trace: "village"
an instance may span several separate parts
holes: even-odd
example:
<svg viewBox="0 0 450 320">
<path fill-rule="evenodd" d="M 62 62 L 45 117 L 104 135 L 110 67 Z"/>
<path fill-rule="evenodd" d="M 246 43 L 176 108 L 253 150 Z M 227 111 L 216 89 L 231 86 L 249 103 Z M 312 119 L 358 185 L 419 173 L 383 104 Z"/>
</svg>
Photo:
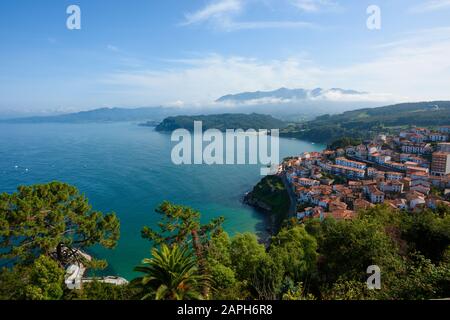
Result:
<svg viewBox="0 0 450 320">
<path fill-rule="evenodd" d="M 426 208 L 435 209 L 441 205 L 450 205 L 450 144 L 449 140 L 450 126 L 444 126 L 435 129 L 413 128 L 402 131 L 394 135 L 380 134 L 374 139 L 358 145 L 319 152 L 305 152 L 299 156 L 285 159 L 279 168 L 278 173 L 286 178 L 287 184 L 297 205 L 296 215 L 299 220 L 314 218 L 324 219 L 331 216 L 337 220 L 353 219 L 359 210 L 373 207 L 379 204 L 385 204 L 396 209 L 414 211 Z"/>
</svg>

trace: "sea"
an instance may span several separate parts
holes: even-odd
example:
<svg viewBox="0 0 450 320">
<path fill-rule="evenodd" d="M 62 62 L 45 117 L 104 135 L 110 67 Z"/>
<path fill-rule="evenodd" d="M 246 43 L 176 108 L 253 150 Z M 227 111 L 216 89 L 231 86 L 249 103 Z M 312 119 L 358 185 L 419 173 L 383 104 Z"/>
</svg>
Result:
<svg viewBox="0 0 450 320">
<path fill-rule="evenodd" d="M 182 205 L 190 206 L 199 211 L 203 222 L 219 216 L 225 216 L 225 230 L 231 234 L 247 232 L 262 233 L 265 228 L 265 215 L 242 203 L 242 198 L 261 178 L 261 165 L 174 165 L 171 160 L 171 152 L 174 145 L 169 134 L 157 132 L 154 128 L 140 126 L 136 123 L 94 123 L 72 124 L 39 123 L 33 124 L 0 124 L 0 192 L 13 193 L 18 186 L 60 181 L 76 186 L 89 200 L 94 210 L 105 212 L 115 212 L 120 219 L 121 227 L 120 241 L 114 251 L 98 247 L 89 248 L 88 252 L 97 258 L 108 260 L 108 269 L 101 271 L 95 271 L 95 275 L 117 275 L 130 280 L 137 276 L 133 269 L 143 258 L 150 257 L 151 243 L 141 237 L 142 226 L 156 227 L 160 217 L 154 210 L 161 203 L 166 200 Z M 321 151 L 325 146 L 304 141 L 280 138 L 280 159 L 307 151 Z"/>
</svg>

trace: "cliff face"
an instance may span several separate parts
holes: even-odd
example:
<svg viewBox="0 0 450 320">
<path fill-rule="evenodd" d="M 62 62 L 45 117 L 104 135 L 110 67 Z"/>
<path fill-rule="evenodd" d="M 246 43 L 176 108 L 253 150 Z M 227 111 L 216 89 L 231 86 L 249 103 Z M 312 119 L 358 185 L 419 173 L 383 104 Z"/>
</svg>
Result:
<svg viewBox="0 0 450 320">
<path fill-rule="evenodd" d="M 271 206 L 266 203 L 262 200 L 255 197 L 251 191 L 250 193 L 249 193 L 245 196 L 244 201 L 247 204 L 261 211 L 271 213 L 272 209 Z"/>
<path fill-rule="evenodd" d="M 251 192 L 246 195 L 244 199 L 245 203 L 263 212 L 268 214 L 271 222 L 271 229 L 277 230 L 288 215 L 290 206 L 290 199 L 287 191 L 281 178 L 277 176 L 267 176 L 258 183 Z"/>
</svg>

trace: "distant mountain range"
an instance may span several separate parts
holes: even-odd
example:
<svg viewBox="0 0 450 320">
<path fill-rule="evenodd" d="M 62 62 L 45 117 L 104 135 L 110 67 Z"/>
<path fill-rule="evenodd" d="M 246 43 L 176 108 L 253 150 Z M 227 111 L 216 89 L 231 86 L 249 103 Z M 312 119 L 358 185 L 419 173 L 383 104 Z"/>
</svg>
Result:
<svg viewBox="0 0 450 320">
<path fill-rule="evenodd" d="M 365 101 L 364 98 L 367 93 L 354 90 L 349 90 L 337 88 L 327 89 L 317 88 L 312 90 L 279 88 L 278 90 L 270 91 L 247 92 L 224 96 L 218 99 L 215 104 L 191 107 L 187 106 L 181 108 L 169 107 L 111 108 L 103 108 L 79 112 L 63 114 L 23 116 L 15 118 L 11 116 L 0 118 L 0 122 L 17 123 L 43 123 L 47 122 L 56 123 L 100 122 L 138 121 L 142 122 L 151 121 L 148 123 L 159 122 L 168 117 L 179 115 L 206 115 L 228 113 L 236 113 L 247 114 L 254 113 L 271 115 L 283 120 L 290 121 L 311 120 L 320 115 L 327 113 L 335 114 L 350 110 L 382 106 L 381 102 L 371 101 Z"/>
<path fill-rule="evenodd" d="M 152 107 L 145 107 L 143 108 L 136 108 L 132 109 L 126 108 L 103 108 L 87 111 L 85 111 L 60 115 L 46 116 L 36 116 L 23 118 L 9 119 L 4 120 L 1 122 L 16 123 L 45 123 L 49 122 L 54 123 L 66 123 L 89 122 L 109 122 L 132 121 L 161 120 L 168 116 L 179 114 L 180 110 L 176 108 Z"/>
<path fill-rule="evenodd" d="M 167 117 L 181 115 L 206 115 L 228 113 L 239 113 L 247 114 L 254 113 L 271 115 L 283 120 L 290 121 L 311 120 L 320 115 L 327 113 L 338 113 L 363 107 L 374 107 L 379 106 L 379 103 L 372 104 L 357 102 L 350 103 L 344 102 L 312 101 L 306 101 L 302 103 L 293 103 L 289 104 L 273 103 L 256 104 L 252 105 L 239 104 L 225 107 L 219 104 L 211 106 L 197 107 L 184 107 L 180 108 L 168 107 L 118 108 L 103 108 L 73 113 L 39 116 L 29 116 L 25 117 L 0 119 L 0 123 L 71 123 L 94 122 L 119 122 L 128 121 L 145 122 L 150 121 L 150 123 L 159 122 Z"/>
<path fill-rule="evenodd" d="M 305 89 L 295 89 L 281 88 L 273 91 L 266 91 L 246 92 L 235 94 L 231 94 L 223 96 L 216 100 L 216 102 L 223 103 L 237 103 L 260 102 L 264 101 L 271 102 L 288 102 L 306 100 L 312 100 L 329 99 L 338 96 L 341 98 L 347 96 L 360 96 L 367 95 L 367 93 L 354 90 L 350 90 L 338 88 L 327 89 L 317 88 L 311 90 Z"/>
<path fill-rule="evenodd" d="M 391 127 L 409 125 L 420 125 L 424 126 L 450 124 L 450 101 L 443 101 L 406 103 L 381 107 L 371 106 L 367 108 L 360 108 L 366 104 L 358 103 L 353 105 L 346 103 L 336 104 L 325 104 L 315 101 L 285 106 L 280 104 L 247 106 L 243 105 L 226 108 L 222 107 L 186 108 L 175 108 L 153 107 L 129 109 L 125 108 L 105 108 L 61 115 L 21 118 L 0 120 L 4 123 L 69 123 L 133 121 L 142 123 L 149 126 L 155 126 L 162 122 L 158 130 L 172 129 L 178 127 L 187 127 L 186 123 L 192 123 L 193 118 L 207 121 L 207 127 L 220 126 L 224 123 L 231 128 L 238 127 L 247 128 L 246 124 L 252 124 L 248 127 L 265 128 L 282 128 L 287 123 L 301 122 L 301 124 L 291 126 L 284 129 L 284 135 L 319 142 L 328 142 L 340 137 L 358 135 L 362 132 L 377 131 L 379 127 Z M 352 90 L 342 90 L 343 94 L 359 94 Z M 318 94 L 319 90 L 313 91 L 307 94 Z M 301 91 L 294 90 L 299 97 Z M 335 92 L 342 92 L 335 89 L 329 89 Z M 226 112 L 228 115 L 217 116 Z M 284 123 L 276 119 L 284 120 Z M 272 115 L 275 119 L 267 115 Z"/>
</svg>

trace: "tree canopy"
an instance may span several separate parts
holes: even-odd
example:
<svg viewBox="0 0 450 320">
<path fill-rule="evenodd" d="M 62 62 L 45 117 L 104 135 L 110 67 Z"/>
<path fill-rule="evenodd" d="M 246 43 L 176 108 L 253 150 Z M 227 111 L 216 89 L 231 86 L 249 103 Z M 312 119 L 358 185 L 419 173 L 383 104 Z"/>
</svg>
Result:
<svg viewBox="0 0 450 320">
<path fill-rule="evenodd" d="M 0 195 L 0 259 L 8 261 L 13 264 L 28 263 L 33 261 L 41 255 L 54 256 L 62 265 L 69 259 L 76 257 L 76 250 L 99 244 L 107 248 L 114 248 L 119 238 L 119 221 L 114 213 L 106 214 L 93 210 L 85 197 L 75 187 L 59 182 L 29 186 L 21 186 L 16 193 L 10 194 L 4 193 Z"/>
<path fill-rule="evenodd" d="M 85 285 L 80 291 L 65 290 L 63 263 L 65 256 L 58 257 L 58 246 L 74 250 L 97 244 L 113 248 L 118 238 L 119 223 L 114 214 L 104 214 L 92 210 L 87 201 L 74 187 L 59 183 L 18 188 L 18 193 L 0 195 L 0 228 L 1 259 L 10 263 L 0 271 L 0 299 L 29 299 L 40 300 L 53 299 L 232 299 L 258 300 L 349 299 L 433 299 L 450 297 L 450 207 L 440 206 L 435 210 L 424 209 L 413 213 L 394 209 L 382 205 L 360 211 L 355 219 L 338 222 L 332 218 L 309 220 L 303 224 L 290 219 L 267 243 L 262 243 L 254 233 L 229 235 L 222 228 L 222 217 L 205 224 L 200 223 L 200 213 L 190 208 L 165 202 L 156 210 L 162 217 L 157 229 L 145 227 L 141 234 L 152 242 L 151 256 L 135 269 L 143 274 L 125 286 L 117 287 L 94 281 Z M 375 265 L 381 270 L 381 290 L 370 290 L 367 285 L 367 267 Z"/>
</svg>

